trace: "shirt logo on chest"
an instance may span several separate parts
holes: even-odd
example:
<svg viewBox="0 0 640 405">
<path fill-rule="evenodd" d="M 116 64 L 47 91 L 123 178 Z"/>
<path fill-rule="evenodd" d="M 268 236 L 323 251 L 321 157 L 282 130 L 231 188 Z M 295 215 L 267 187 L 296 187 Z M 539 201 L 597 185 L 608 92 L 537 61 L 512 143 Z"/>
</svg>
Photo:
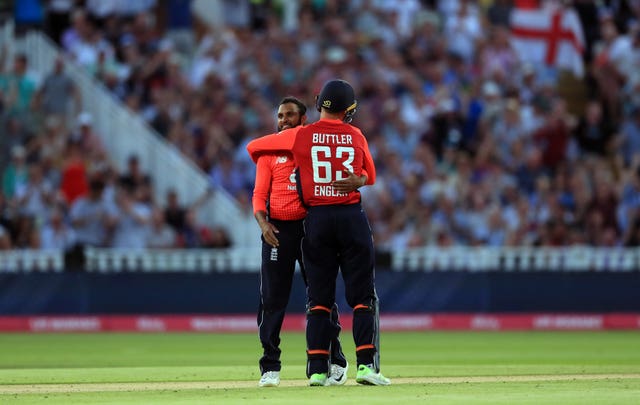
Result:
<svg viewBox="0 0 640 405">
<path fill-rule="evenodd" d="M 287 156 L 279 156 L 278 158 L 277 156 L 276 163 L 280 164 L 285 163 L 286 163 L 288 159 Z"/>
</svg>

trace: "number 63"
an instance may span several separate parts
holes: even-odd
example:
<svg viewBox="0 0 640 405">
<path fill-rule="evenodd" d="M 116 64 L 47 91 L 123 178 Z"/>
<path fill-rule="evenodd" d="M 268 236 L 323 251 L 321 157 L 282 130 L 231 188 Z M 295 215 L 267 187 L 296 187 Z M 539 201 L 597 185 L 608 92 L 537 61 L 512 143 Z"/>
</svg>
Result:
<svg viewBox="0 0 640 405">
<path fill-rule="evenodd" d="M 313 173 L 313 179 L 314 183 L 330 183 L 334 180 L 331 169 L 332 165 L 330 160 L 333 156 L 331 147 L 327 146 L 313 146 L 311 149 L 311 153 Z M 352 164 L 355 155 L 355 151 L 353 147 L 348 147 L 340 146 L 335 149 L 335 158 L 339 159 L 343 158 L 342 164 L 348 171 L 353 172 L 354 170 Z M 345 178 L 341 169 L 335 172 L 335 180 L 341 180 Z"/>
</svg>

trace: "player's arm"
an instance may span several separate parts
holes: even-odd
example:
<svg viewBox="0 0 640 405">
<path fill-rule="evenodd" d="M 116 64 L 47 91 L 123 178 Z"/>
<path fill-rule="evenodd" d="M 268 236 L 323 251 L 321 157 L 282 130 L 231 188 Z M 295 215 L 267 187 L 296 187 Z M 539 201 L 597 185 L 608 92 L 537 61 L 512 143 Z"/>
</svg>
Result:
<svg viewBox="0 0 640 405">
<path fill-rule="evenodd" d="M 332 186 L 336 191 L 344 193 L 348 193 L 354 191 L 363 186 L 366 182 L 368 177 L 367 173 L 363 169 L 361 177 L 352 172 L 348 170 L 344 169 L 343 172 L 347 177 L 341 180 L 337 180 L 332 182 Z"/>
<path fill-rule="evenodd" d="M 364 160 L 360 176 L 358 176 L 354 173 L 344 169 L 343 172 L 347 177 L 344 179 L 332 182 L 332 185 L 336 191 L 341 192 L 348 193 L 356 190 L 360 187 L 373 184 L 375 181 L 375 167 L 368 146 L 366 139 L 361 132 L 360 133 L 363 144 L 362 148 L 363 150 Z M 360 130 L 354 127 L 357 132 Z"/>
<path fill-rule="evenodd" d="M 363 137 L 364 144 L 363 147 L 364 155 L 363 174 L 366 173 L 367 177 L 366 182 L 365 180 L 365 185 L 374 185 L 376 178 L 376 170 L 374 162 L 370 152 L 366 138 Z"/>
<path fill-rule="evenodd" d="M 256 175 L 252 200 L 254 216 L 261 230 L 264 240 L 272 246 L 276 247 L 280 244 L 275 234 L 279 232 L 275 226 L 267 221 L 266 205 L 271 188 L 271 157 L 263 155 L 257 159 Z"/>
<path fill-rule="evenodd" d="M 299 127 L 298 127 L 285 130 L 278 133 L 265 136 L 255 139 L 248 143 L 247 150 L 253 161 L 257 162 L 258 158 L 261 154 L 270 153 L 277 151 L 281 151 L 285 150 L 288 151 L 292 150 Z"/>
</svg>

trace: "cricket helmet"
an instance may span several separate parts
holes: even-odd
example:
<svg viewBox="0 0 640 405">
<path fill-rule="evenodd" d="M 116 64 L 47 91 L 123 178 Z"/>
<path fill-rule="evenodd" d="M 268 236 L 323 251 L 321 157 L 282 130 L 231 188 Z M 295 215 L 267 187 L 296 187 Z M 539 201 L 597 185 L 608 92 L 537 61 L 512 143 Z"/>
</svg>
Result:
<svg viewBox="0 0 640 405">
<path fill-rule="evenodd" d="M 323 107 L 328 111 L 334 113 L 346 111 L 344 122 L 350 122 L 356 111 L 357 103 L 354 91 L 351 85 L 347 81 L 337 79 L 335 80 L 331 80 L 325 83 L 316 99 L 316 107 L 319 112 Z"/>
</svg>

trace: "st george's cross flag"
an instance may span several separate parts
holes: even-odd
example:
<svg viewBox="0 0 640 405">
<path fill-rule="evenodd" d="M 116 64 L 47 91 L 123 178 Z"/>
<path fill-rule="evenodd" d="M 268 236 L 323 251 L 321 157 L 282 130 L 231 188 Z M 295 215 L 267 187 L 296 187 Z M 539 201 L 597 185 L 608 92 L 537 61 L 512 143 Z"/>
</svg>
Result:
<svg viewBox="0 0 640 405">
<path fill-rule="evenodd" d="M 535 64 L 542 64 L 572 71 L 575 76 L 581 78 L 584 74 L 584 66 L 583 55 L 585 47 L 584 37 L 581 23 L 575 10 L 566 7 L 552 6 L 533 8 L 514 8 L 511 14 L 510 22 L 512 38 L 512 45 L 523 62 L 529 62 Z"/>
</svg>

